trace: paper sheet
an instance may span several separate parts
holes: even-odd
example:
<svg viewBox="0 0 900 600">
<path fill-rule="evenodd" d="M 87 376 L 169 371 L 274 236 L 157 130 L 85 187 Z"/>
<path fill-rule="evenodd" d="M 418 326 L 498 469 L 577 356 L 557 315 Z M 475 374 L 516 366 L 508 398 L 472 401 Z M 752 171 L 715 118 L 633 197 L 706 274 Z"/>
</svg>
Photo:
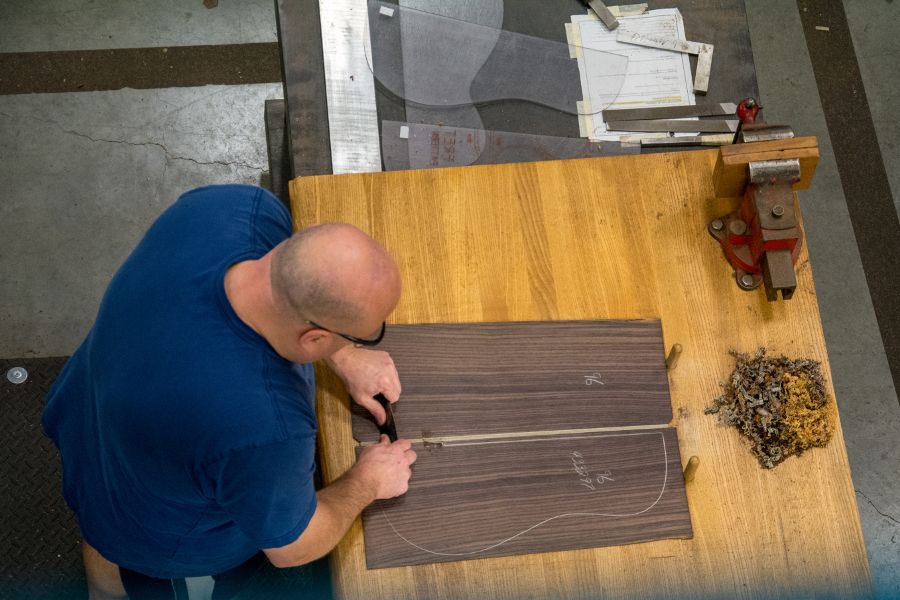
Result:
<svg viewBox="0 0 900 600">
<path fill-rule="evenodd" d="M 604 94 L 594 67 L 582 57 L 578 57 L 584 100 L 579 111 L 582 116 L 580 120 L 581 135 L 595 141 L 613 141 L 635 132 L 608 132 L 600 114 L 601 109 L 636 108 L 695 104 L 689 58 L 686 54 L 622 43 L 616 40 L 616 31 L 611 32 L 592 14 L 571 16 L 570 42 L 578 46 L 629 56 L 629 62 L 622 87 L 614 98 Z M 684 23 L 679 11 L 675 8 L 654 10 L 640 16 L 622 17 L 619 21 L 622 29 L 663 37 L 674 37 L 685 40 Z"/>
</svg>

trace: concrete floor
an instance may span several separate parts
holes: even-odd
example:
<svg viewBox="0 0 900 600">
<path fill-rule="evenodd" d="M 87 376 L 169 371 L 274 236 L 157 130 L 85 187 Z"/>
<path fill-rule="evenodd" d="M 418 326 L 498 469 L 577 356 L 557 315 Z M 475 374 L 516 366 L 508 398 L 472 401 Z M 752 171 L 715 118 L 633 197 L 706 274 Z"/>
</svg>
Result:
<svg viewBox="0 0 900 600">
<path fill-rule="evenodd" d="M 878 137 L 896 208 L 900 214 L 900 121 L 896 109 L 900 102 L 900 39 L 897 20 L 900 10 L 889 0 L 885 2 L 873 2 L 869 0 L 845 0 L 845 8 L 855 49 Z"/>
<path fill-rule="evenodd" d="M 263 118 L 264 100 L 282 96 L 281 84 L 260 85 L 0 96 L 0 271 L 3 275 L 0 303 L 4 331 L 0 343 L 0 356 L 11 357 L 69 355 L 83 338 L 92 323 L 101 296 L 111 276 L 156 217 L 184 191 L 205 184 L 231 182 L 259 184 L 262 173 L 268 169 Z"/>
<path fill-rule="evenodd" d="M 111 0 L 5 0 L 0 3 L 0 23 L 6 24 L 0 37 L 0 52 L 24 52 L 101 49 L 244 43 L 277 41 L 273 0 L 222 0 L 215 9 L 204 9 L 203 0 L 155 0 L 151 2 L 123 2 Z"/>
<path fill-rule="evenodd" d="M 280 84 L 259 85 L 10 96 L 0 98 L 0 357 L 50 356 L 71 354 L 90 326 L 100 297 L 113 273 L 155 217 L 184 191 L 202 184 L 232 182 L 258 183 L 266 164 L 263 100 L 282 96 Z M 768 121 L 790 123 L 798 133 L 819 135 L 822 157 L 813 187 L 801 196 L 809 246 L 836 391 L 875 587 L 881 597 L 895 597 L 900 587 L 900 414 L 834 160 L 796 4 L 782 0 L 746 0 L 762 103 Z M 207 11 L 200 0 L 171 0 L 137 4 L 106 0 L 45 1 L 7 0 L 0 4 L 0 52 L 88 49 L 276 41 L 273 0 L 220 1 L 220 7 Z M 900 97 L 899 35 L 900 3 L 846 0 L 846 11 L 896 205 L 900 210 L 900 125 L 895 110 Z"/>
<path fill-rule="evenodd" d="M 796 4 L 777 0 L 747 0 L 748 16 L 761 97 L 768 122 L 790 123 L 796 131 L 819 137 L 821 159 L 811 188 L 800 195 L 814 277 L 832 373 L 875 588 L 880 598 L 900 596 L 900 424 L 900 411 L 869 294 L 832 149 Z M 864 31 L 872 18 L 873 1 L 855 0 L 845 2 L 850 28 L 879 138 L 896 205 L 898 194 L 898 157 L 887 150 L 900 142 L 900 129 L 896 117 L 887 109 L 898 93 L 896 82 L 886 85 L 879 79 L 897 68 L 895 63 L 861 49 L 859 39 L 865 39 L 864 47 L 897 47 L 896 35 L 889 35 L 891 19 L 900 19 L 900 7 L 877 4 L 884 25 Z M 886 39 L 872 39 L 880 32 Z"/>
</svg>

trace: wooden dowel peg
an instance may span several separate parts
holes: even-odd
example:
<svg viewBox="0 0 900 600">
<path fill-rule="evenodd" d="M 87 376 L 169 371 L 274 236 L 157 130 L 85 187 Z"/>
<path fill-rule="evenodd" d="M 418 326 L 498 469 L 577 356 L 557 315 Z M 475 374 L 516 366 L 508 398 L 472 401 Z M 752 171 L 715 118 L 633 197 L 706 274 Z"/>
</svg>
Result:
<svg viewBox="0 0 900 600">
<path fill-rule="evenodd" d="M 699 457 L 695 456 L 691 456 L 683 472 L 685 484 L 691 482 L 694 478 L 697 470 L 699 466 Z"/>
<path fill-rule="evenodd" d="M 683 349 L 681 343 L 675 343 L 672 347 L 666 359 L 666 366 L 669 371 L 675 368 L 679 359 Z"/>
</svg>

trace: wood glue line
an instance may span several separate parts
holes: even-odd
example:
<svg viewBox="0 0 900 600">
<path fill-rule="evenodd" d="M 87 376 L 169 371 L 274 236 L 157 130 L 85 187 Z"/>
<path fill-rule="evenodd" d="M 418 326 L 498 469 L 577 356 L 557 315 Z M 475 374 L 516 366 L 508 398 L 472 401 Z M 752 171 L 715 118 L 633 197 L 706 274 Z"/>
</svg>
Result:
<svg viewBox="0 0 900 600">
<path fill-rule="evenodd" d="M 516 432 L 489 434 L 477 434 L 437 437 L 412 438 L 408 440 L 413 444 L 451 444 L 457 442 L 512 439 L 526 437 L 547 437 L 562 436 L 591 433 L 599 433 L 625 431 L 634 431 L 660 429 L 667 429 L 671 427 L 667 424 L 642 425 L 615 427 L 585 428 L 575 429 Z M 364 447 L 377 444 L 379 442 L 364 442 L 358 442 L 359 446 Z"/>
</svg>

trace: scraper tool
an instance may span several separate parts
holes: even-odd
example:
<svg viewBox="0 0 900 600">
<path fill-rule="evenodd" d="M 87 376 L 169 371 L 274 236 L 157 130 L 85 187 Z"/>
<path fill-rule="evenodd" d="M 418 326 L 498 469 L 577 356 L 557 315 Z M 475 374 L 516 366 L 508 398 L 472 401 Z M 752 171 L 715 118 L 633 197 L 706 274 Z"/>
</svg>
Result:
<svg viewBox="0 0 900 600">
<path fill-rule="evenodd" d="M 380 434 L 388 435 L 391 442 L 396 442 L 398 438 L 392 410 L 390 401 L 381 393 L 374 395 L 374 399 L 380 403 L 384 409 L 386 414 L 386 419 L 383 425 L 378 426 Z"/>
</svg>

